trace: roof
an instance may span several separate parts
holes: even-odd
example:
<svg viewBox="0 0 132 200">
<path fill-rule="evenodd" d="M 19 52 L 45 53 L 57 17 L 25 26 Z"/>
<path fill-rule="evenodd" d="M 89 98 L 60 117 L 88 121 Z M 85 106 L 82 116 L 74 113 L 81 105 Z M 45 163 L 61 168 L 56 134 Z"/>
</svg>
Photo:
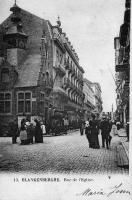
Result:
<svg viewBox="0 0 132 200">
<path fill-rule="evenodd" d="M 39 74 L 41 65 L 41 55 L 35 54 L 37 55 L 33 54 L 35 55 L 28 55 L 27 59 L 25 61 L 18 71 L 19 75 L 18 80 L 15 86 L 16 87 L 23 87 L 36 86 L 37 84 Z"/>
<path fill-rule="evenodd" d="M 17 26 L 14 26 L 10 27 L 8 31 L 7 30 L 6 35 L 9 34 L 20 34 L 24 36 L 27 36 L 25 33 L 18 30 Z"/>
<path fill-rule="evenodd" d="M 19 33 L 26 35 L 23 33 L 26 33 L 29 37 L 28 45 L 26 50 L 26 53 L 22 53 L 22 57 L 23 57 L 20 61 L 17 68 L 18 74 L 18 79 L 15 85 L 15 87 L 22 87 L 37 86 L 38 81 L 39 77 L 39 74 L 41 70 L 41 55 L 40 48 L 41 44 L 42 28 L 42 24 L 43 20 L 45 24 L 44 26 L 46 26 L 46 21 L 39 17 L 29 12 L 22 9 L 21 10 L 20 14 L 22 22 L 22 27 L 23 31 Z M 18 33 L 17 27 L 12 24 L 11 20 L 12 14 L 0 25 L 1 26 L 5 27 L 8 26 L 9 28 L 6 34 Z"/>
</svg>

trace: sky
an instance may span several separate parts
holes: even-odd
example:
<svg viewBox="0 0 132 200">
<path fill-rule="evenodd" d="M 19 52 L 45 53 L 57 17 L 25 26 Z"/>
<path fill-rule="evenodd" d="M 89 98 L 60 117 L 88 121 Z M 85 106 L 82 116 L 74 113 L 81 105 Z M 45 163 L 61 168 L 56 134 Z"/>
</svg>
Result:
<svg viewBox="0 0 132 200">
<path fill-rule="evenodd" d="M 83 68 L 85 72 L 84 77 L 91 81 L 100 83 L 102 92 L 103 107 L 103 111 L 107 112 L 111 111 L 112 105 L 113 103 L 115 111 L 116 105 L 115 101 L 116 97 L 114 77 L 115 75 L 115 58 L 114 41 L 114 37 L 118 36 L 120 27 L 123 22 L 124 13 L 125 7 L 125 0 L 27 0 L 17 0 L 17 5 L 23 9 L 28 11 L 34 14 L 50 21 L 54 26 L 56 23 L 58 15 L 60 16 L 63 32 L 65 32 L 70 41 L 78 55 L 79 56 L 80 64 Z M 8 17 L 11 12 L 9 11 L 10 7 L 14 4 L 14 0 L 0 0 L 0 23 L 6 18 Z"/>
</svg>

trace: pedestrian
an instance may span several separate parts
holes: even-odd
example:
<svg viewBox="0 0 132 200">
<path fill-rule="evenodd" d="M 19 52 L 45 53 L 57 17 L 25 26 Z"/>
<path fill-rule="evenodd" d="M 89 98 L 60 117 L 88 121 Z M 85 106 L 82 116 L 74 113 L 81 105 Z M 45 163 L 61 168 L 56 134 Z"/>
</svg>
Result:
<svg viewBox="0 0 132 200">
<path fill-rule="evenodd" d="M 89 123 L 90 125 L 91 131 L 91 135 L 90 139 L 91 143 L 90 147 L 95 149 L 99 149 L 99 147 L 100 149 L 98 136 L 99 132 L 99 126 L 97 120 L 95 120 L 95 116 L 93 113 L 91 117 L 92 117 L 92 121 L 91 119 Z"/>
<path fill-rule="evenodd" d="M 60 125 L 59 120 L 55 120 L 54 128 L 54 132 L 55 136 L 58 135 L 60 135 Z"/>
<path fill-rule="evenodd" d="M 17 138 L 19 135 L 19 130 L 18 126 L 17 119 L 16 119 L 10 123 L 10 133 L 12 137 L 12 144 L 16 144 L 17 142 Z"/>
<path fill-rule="evenodd" d="M 127 122 L 126 127 L 127 140 L 128 143 L 129 140 L 129 122 Z"/>
<path fill-rule="evenodd" d="M 35 130 L 35 143 L 43 143 L 43 135 L 40 123 L 36 118 L 34 121 L 36 123 Z"/>
<path fill-rule="evenodd" d="M 26 123 L 26 119 L 23 118 L 21 121 L 20 133 L 20 137 L 21 145 L 26 145 L 27 143 L 27 136 Z"/>
<path fill-rule="evenodd" d="M 27 121 L 25 125 L 26 125 L 27 137 L 27 144 L 31 144 L 29 143 L 33 144 L 33 124 L 32 126 L 31 122 Z"/>
<path fill-rule="evenodd" d="M 85 134 L 87 138 L 89 144 L 89 148 L 91 148 L 91 130 L 90 126 L 89 121 L 86 121 L 85 124 Z"/>
<path fill-rule="evenodd" d="M 110 140 L 111 142 L 110 137 L 110 133 L 111 129 L 109 121 L 107 120 L 105 114 L 103 117 L 102 115 L 102 120 L 100 124 L 101 133 L 102 137 L 102 146 L 104 149 L 106 143 L 107 150 L 108 148 L 109 150 Z"/>
<path fill-rule="evenodd" d="M 116 122 L 117 130 L 120 130 L 121 126 L 121 124 L 119 120 Z"/>
<path fill-rule="evenodd" d="M 80 131 L 81 137 L 83 135 L 85 127 L 85 125 L 84 121 L 81 121 L 80 126 Z"/>
<path fill-rule="evenodd" d="M 47 134 L 46 133 L 46 129 L 45 124 L 41 121 L 40 125 L 41 123 L 41 127 L 43 135 Z"/>
<path fill-rule="evenodd" d="M 110 133 L 111 137 L 113 137 L 117 135 L 118 135 L 116 123 L 113 121 L 112 124 L 111 132 Z"/>
</svg>

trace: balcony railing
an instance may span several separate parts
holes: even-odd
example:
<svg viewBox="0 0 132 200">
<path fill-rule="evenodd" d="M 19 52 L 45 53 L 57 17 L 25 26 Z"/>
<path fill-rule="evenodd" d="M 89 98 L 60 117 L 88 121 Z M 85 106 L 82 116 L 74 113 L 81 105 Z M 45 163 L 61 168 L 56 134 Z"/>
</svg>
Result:
<svg viewBox="0 0 132 200">
<path fill-rule="evenodd" d="M 63 43 L 63 42 L 60 35 L 56 33 L 54 33 L 53 36 L 53 40 L 57 43 L 64 53 L 65 53 L 65 49 Z"/>
<path fill-rule="evenodd" d="M 72 76 L 76 75 L 75 74 L 75 69 L 73 67 L 71 72 Z"/>
<path fill-rule="evenodd" d="M 64 78 L 64 82 L 63 86 L 65 89 L 69 87 L 70 86 L 70 82 L 69 78 L 64 77 L 66 78 Z"/>
<path fill-rule="evenodd" d="M 69 61 L 65 59 L 64 62 L 65 69 L 69 69 L 69 65 L 70 65 Z"/>
<path fill-rule="evenodd" d="M 72 66 L 69 62 L 69 69 L 68 67 L 70 73 L 72 70 Z"/>
<path fill-rule="evenodd" d="M 54 67 L 60 75 L 64 76 L 66 74 L 65 69 L 63 64 L 57 63 L 56 63 Z"/>
<path fill-rule="evenodd" d="M 119 64 L 121 65 L 116 65 L 115 69 L 116 71 L 117 72 L 123 72 L 127 71 L 125 72 L 129 71 L 129 64 Z"/>
</svg>

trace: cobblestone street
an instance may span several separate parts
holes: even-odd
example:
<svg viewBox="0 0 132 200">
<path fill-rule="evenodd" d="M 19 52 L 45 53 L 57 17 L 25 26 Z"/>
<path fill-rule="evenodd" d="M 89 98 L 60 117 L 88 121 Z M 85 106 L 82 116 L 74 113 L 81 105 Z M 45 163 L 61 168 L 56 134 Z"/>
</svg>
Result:
<svg viewBox="0 0 132 200">
<path fill-rule="evenodd" d="M 120 138 L 117 136 L 112 139 L 112 147 L 108 150 L 103 148 L 97 149 L 92 149 L 88 147 L 88 143 L 85 135 L 80 136 L 79 131 L 70 133 L 67 135 L 52 137 L 44 137 L 44 143 L 40 144 L 26 145 L 20 145 L 20 141 L 16 144 L 11 144 L 11 138 L 0 138 L 0 171 L 5 171 L 16 172 L 27 171 L 37 173 L 41 172 L 60 173 L 67 173 L 65 174 L 74 173 L 85 174 L 96 173 L 103 174 L 101 173 L 116 174 L 114 173 L 123 174 L 128 174 L 128 169 L 121 168 L 117 167 L 116 155 L 115 146 L 120 142 Z M 100 142 L 101 145 L 101 140 Z"/>
</svg>

